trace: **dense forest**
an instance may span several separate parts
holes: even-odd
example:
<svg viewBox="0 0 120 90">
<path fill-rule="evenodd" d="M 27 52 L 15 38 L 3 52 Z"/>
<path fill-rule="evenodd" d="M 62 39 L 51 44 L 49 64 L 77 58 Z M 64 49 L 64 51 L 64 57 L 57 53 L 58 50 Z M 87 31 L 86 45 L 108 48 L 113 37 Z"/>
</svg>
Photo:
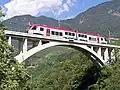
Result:
<svg viewBox="0 0 120 90">
<path fill-rule="evenodd" d="M 65 47 L 55 46 L 57 47 L 52 47 L 36 54 L 26 61 L 26 65 L 28 70 L 30 73 L 31 77 L 30 81 L 32 90 L 107 90 L 118 90 L 120 85 L 119 83 L 120 77 L 119 79 L 119 74 L 120 64 L 119 66 L 120 61 L 119 54 L 117 54 L 117 58 L 116 62 L 112 65 L 108 66 L 104 66 L 103 68 L 97 68 L 92 62 L 90 57 L 89 59 L 89 55 L 86 54 L 81 52 L 81 50 L 75 50 L 71 48 Z M 116 44 L 119 45 L 119 43 Z"/>
</svg>

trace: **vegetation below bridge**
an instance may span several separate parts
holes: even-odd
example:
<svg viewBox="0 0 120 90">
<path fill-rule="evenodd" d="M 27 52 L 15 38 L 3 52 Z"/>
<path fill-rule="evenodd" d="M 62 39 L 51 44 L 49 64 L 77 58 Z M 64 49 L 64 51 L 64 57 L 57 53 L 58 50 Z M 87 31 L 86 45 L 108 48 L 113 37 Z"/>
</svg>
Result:
<svg viewBox="0 0 120 90">
<path fill-rule="evenodd" d="M 120 67 L 119 62 L 120 64 L 119 54 L 117 57 L 117 62 L 109 67 L 105 67 L 102 69 L 101 70 L 99 69 L 92 63 L 91 58 L 87 57 L 89 55 L 86 55 L 77 50 L 75 50 L 71 48 L 66 47 L 62 47 L 58 46 L 60 47 L 52 47 L 38 53 L 33 56 L 28 60 L 26 62 L 26 66 L 28 69 L 32 77 L 29 82 L 31 86 L 30 86 L 32 90 L 107 90 L 105 89 L 112 90 L 118 90 L 120 87 L 119 81 L 120 79 L 119 75 L 120 71 Z"/>
</svg>

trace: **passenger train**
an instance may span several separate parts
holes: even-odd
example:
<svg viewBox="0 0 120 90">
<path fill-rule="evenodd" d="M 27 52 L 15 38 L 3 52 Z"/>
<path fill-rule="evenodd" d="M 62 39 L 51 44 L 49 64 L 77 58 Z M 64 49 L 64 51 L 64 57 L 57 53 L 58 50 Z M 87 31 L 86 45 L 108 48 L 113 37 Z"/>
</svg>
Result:
<svg viewBox="0 0 120 90">
<path fill-rule="evenodd" d="M 27 30 L 27 33 L 40 34 L 38 35 L 46 36 L 50 38 L 52 38 L 59 39 L 57 38 L 61 39 L 65 39 L 69 41 L 74 41 L 75 40 L 89 42 L 98 43 L 107 44 L 107 41 L 105 37 L 101 36 L 98 34 L 92 34 L 80 32 L 76 30 L 70 30 L 57 27 L 50 26 L 38 24 L 33 24 L 29 26 Z"/>
</svg>

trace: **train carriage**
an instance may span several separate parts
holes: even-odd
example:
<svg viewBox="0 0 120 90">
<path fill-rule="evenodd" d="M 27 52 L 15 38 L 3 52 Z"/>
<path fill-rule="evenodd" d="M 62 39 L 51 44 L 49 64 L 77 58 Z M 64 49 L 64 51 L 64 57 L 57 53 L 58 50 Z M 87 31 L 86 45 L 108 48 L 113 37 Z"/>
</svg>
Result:
<svg viewBox="0 0 120 90">
<path fill-rule="evenodd" d="M 61 28 L 44 25 L 38 24 L 34 24 L 30 26 L 27 30 L 28 33 L 38 34 L 44 36 L 51 38 L 58 39 L 65 39 L 69 41 L 73 41 L 72 42 L 75 40 L 88 42 L 97 43 L 101 43 L 106 44 L 107 43 L 107 39 L 106 41 L 105 37 L 101 36 L 98 34 L 94 34 L 84 33 L 74 30 L 63 29 Z"/>
<path fill-rule="evenodd" d="M 73 30 L 64 30 L 64 38 L 74 40 L 76 39 L 76 32 Z"/>
</svg>

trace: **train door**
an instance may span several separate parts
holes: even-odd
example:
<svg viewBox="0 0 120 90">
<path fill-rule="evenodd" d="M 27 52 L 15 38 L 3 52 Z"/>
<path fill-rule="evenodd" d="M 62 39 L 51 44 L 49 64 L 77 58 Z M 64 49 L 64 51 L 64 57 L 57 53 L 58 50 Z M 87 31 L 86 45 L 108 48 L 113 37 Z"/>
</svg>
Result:
<svg viewBox="0 0 120 90">
<path fill-rule="evenodd" d="M 47 29 L 46 32 L 46 36 L 50 36 L 50 29 Z"/>
<path fill-rule="evenodd" d="M 75 30 L 75 37 L 76 35 L 75 40 L 79 39 L 78 38 L 77 33 L 77 30 Z"/>
<path fill-rule="evenodd" d="M 97 37 L 97 42 L 100 43 L 99 37 Z"/>
</svg>

